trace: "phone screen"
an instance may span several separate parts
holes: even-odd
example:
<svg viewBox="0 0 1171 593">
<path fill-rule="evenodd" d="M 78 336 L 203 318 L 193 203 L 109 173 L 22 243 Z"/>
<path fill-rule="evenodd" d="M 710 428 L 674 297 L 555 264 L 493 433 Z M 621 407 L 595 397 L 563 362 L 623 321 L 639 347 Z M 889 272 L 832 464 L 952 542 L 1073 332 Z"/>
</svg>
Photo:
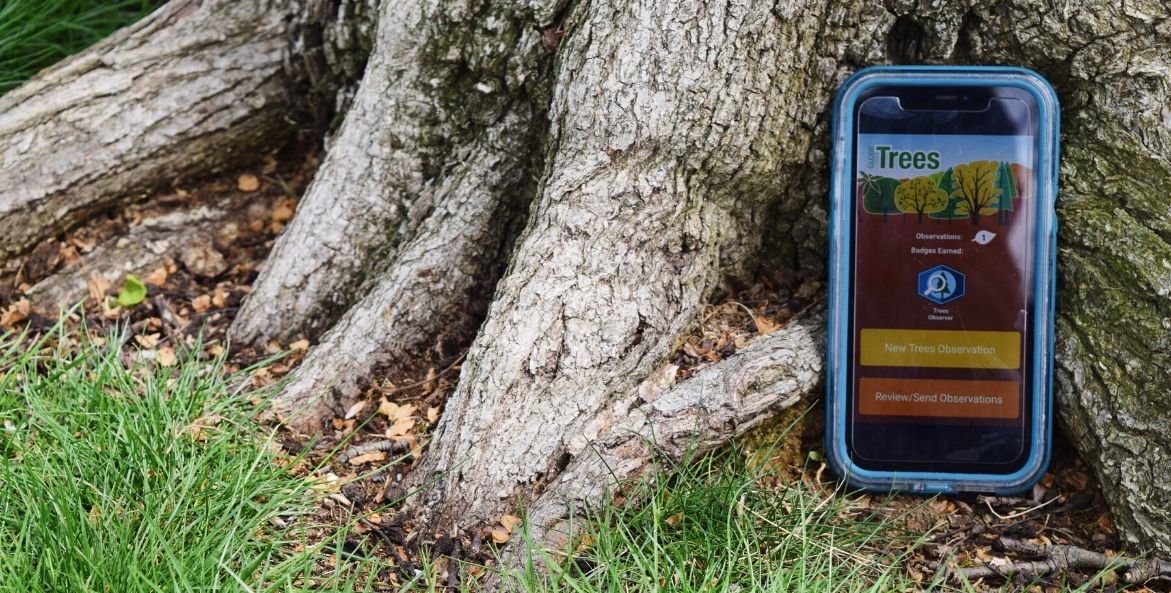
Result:
<svg viewBox="0 0 1171 593">
<path fill-rule="evenodd" d="M 932 88 L 877 87 L 869 90 L 855 105 L 851 250 L 851 290 L 849 308 L 849 419 L 846 438 L 853 462 L 864 469 L 881 470 L 1009 474 L 1021 468 L 1029 458 L 1031 320 L 1034 314 L 1033 281 L 1036 212 L 1037 122 L 1035 102 L 1028 93 L 1011 88 L 982 87 Z"/>
</svg>

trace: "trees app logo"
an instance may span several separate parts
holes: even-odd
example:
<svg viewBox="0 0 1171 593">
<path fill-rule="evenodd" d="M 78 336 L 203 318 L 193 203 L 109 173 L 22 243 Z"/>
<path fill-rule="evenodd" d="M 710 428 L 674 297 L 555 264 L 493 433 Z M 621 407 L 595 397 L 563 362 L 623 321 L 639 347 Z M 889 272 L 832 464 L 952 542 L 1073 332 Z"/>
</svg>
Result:
<svg viewBox="0 0 1171 593">
<path fill-rule="evenodd" d="M 943 304 L 958 299 L 964 295 L 966 279 L 964 274 L 945 265 L 939 265 L 923 271 L 918 274 L 917 293 L 921 296 L 937 304 Z"/>
</svg>

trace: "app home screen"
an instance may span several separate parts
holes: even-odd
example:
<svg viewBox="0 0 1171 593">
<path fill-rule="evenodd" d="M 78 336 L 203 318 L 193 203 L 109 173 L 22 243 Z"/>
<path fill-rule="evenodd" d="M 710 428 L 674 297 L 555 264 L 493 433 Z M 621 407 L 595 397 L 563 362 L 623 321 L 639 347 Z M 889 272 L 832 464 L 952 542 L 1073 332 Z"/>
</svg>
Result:
<svg viewBox="0 0 1171 593">
<path fill-rule="evenodd" d="M 1023 423 L 1026 370 L 1026 332 L 1029 325 L 1029 271 L 1031 263 L 1032 138 L 1026 135 L 916 134 L 858 134 L 857 139 L 854 229 L 852 416 L 857 423 L 937 423 L 1000 426 Z"/>
</svg>

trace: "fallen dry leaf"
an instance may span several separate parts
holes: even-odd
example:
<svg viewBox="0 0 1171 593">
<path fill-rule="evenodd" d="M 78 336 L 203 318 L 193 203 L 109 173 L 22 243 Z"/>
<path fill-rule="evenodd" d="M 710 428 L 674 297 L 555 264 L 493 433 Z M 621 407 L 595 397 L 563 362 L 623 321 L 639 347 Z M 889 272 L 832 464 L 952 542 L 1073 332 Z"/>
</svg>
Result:
<svg viewBox="0 0 1171 593">
<path fill-rule="evenodd" d="M 84 239 L 78 236 L 73 236 L 68 239 L 70 243 L 83 253 L 90 253 L 96 246 L 96 240 L 92 239 Z"/>
<path fill-rule="evenodd" d="M 270 370 L 266 367 L 262 367 L 252 372 L 252 385 L 255 387 L 263 387 L 271 382 L 272 378 Z"/>
<path fill-rule="evenodd" d="M 1115 533 L 1115 528 L 1111 519 L 1108 515 L 1102 514 L 1094 524 L 1103 532 L 1109 534 Z"/>
<path fill-rule="evenodd" d="M 759 333 L 763 335 L 769 334 L 776 331 L 782 327 L 782 325 L 773 321 L 767 317 L 761 316 L 755 318 L 755 324 Z"/>
<path fill-rule="evenodd" d="M 168 271 L 166 266 L 160 266 L 142 278 L 143 282 L 151 286 L 162 287 L 165 283 L 168 276 Z"/>
<path fill-rule="evenodd" d="M 112 283 L 103 276 L 99 275 L 93 275 L 88 278 L 86 282 L 87 290 L 90 297 L 96 302 L 100 302 L 104 300 L 108 292 L 112 288 Z"/>
<path fill-rule="evenodd" d="M 135 341 L 142 347 L 146 349 L 152 349 L 156 347 L 161 339 L 161 335 L 158 333 L 153 333 L 151 334 L 141 334 L 135 336 Z"/>
<path fill-rule="evenodd" d="M 167 367 L 173 366 L 177 363 L 177 359 L 174 348 L 168 346 L 160 348 L 156 353 L 155 358 L 156 362 L 162 366 Z"/>
<path fill-rule="evenodd" d="M 286 203 L 281 203 L 272 211 L 272 218 L 275 223 L 286 223 L 294 217 L 295 212 L 293 207 Z"/>
<path fill-rule="evenodd" d="M 364 400 L 362 400 L 350 406 L 345 415 L 343 419 L 351 419 L 357 416 L 366 406 L 368 402 Z"/>
<path fill-rule="evenodd" d="M 195 297 L 191 302 L 193 310 L 197 312 L 205 312 L 211 308 L 212 301 L 211 296 L 206 294 Z"/>
<path fill-rule="evenodd" d="M 390 402 L 384 398 L 382 398 L 379 405 L 378 412 L 384 415 L 389 419 L 396 422 L 403 419 L 411 417 L 417 409 L 416 406 L 410 404 L 400 405 Z"/>
<path fill-rule="evenodd" d="M 27 299 L 23 298 L 5 309 L 0 315 L 0 326 L 9 327 L 28 318 L 32 311 L 31 303 Z"/>
<path fill-rule="evenodd" d="M 213 292 L 212 303 L 216 308 L 223 308 L 227 306 L 228 291 L 222 286 L 217 286 Z"/>
<path fill-rule="evenodd" d="M 308 350 L 310 346 L 310 343 L 308 339 L 303 339 L 292 342 L 289 347 L 292 351 L 299 352 L 304 352 Z"/>
<path fill-rule="evenodd" d="M 239 176 L 237 186 L 240 191 L 249 192 L 253 192 L 258 190 L 260 186 L 260 181 L 255 175 L 249 174 L 243 174 Z"/>
<path fill-rule="evenodd" d="M 1074 471 L 1066 474 L 1066 479 L 1072 487 L 1079 491 L 1086 490 L 1090 482 L 1087 475 L 1083 473 Z"/>
<path fill-rule="evenodd" d="M 352 457 L 348 463 L 355 467 L 364 464 L 386 460 L 386 452 L 379 450 L 375 450 L 370 452 Z"/>
<path fill-rule="evenodd" d="M 508 514 L 503 514 L 499 520 L 500 524 L 509 532 L 513 532 L 514 528 L 521 523 L 521 519 L 516 516 Z"/>
<path fill-rule="evenodd" d="M 594 545 L 596 543 L 593 537 L 589 533 L 581 535 L 576 551 L 579 554 L 583 554 L 591 549 Z"/>
<path fill-rule="evenodd" d="M 424 379 L 424 383 L 423 388 L 424 392 L 429 393 L 434 390 L 434 381 L 437 375 L 435 367 L 430 367 Z"/>
<path fill-rule="evenodd" d="M 432 424 L 433 424 L 438 420 L 440 412 L 439 413 L 439 408 L 433 406 L 427 409 L 426 415 L 427 421 Z"/>
<path fill-rule="evenodd" d="M 396 420 L 392 426 L 386 429 L 385 434 L 386 438 L 400 438 L 406 436 L 414 426 L 415 422 L 413 418 L 408 417 Z"/>
<path fill-rule="evenodd" d="M 81 256 L 78 252 L 77 248 L 71 245 L 63 244 L 60 248 L 60 257 L 67 263 L 71 263 L 81 258 Z"/>
<path fill-rule="evenodd" d="M 502 528 L 496 528 L 491 531 L 491 537 L 494 542 L 498 544 L 503 544 L 509 541 L 511 534 L 507 531 Z"/>
</svg>

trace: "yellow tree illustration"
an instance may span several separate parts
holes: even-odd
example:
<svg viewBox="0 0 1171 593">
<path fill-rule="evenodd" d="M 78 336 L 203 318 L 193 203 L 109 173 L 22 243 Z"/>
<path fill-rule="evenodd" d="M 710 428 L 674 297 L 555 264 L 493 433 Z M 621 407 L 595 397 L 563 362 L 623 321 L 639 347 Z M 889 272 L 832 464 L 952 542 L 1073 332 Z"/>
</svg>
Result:
<svg viewBox="0 0 1171 593">
<path fill-rule="evenodd" d="M 938 187 L 935 181 L 927 176 L 920 176 L 903 183 L 895 191 L 895 204 L 899 211 L 906 213 L 917 213 L 917 222 L 922 223 L 924 213 L 934 213 L 943 210 L 946 206 L 948 197 L 946 192 Z"/>
<path fill-rule="evenodd" d="M 957 205 L 957 212 L 967 212 L 973 224 L 978 224 L 982 213 L 989 214 L 995 210 L 996 201 L 1002 190 L 996 185 L 998 162 L 983 160 L 954 166 L 954 180 L 958 186 L 961 200 Z"/>
</svg>

